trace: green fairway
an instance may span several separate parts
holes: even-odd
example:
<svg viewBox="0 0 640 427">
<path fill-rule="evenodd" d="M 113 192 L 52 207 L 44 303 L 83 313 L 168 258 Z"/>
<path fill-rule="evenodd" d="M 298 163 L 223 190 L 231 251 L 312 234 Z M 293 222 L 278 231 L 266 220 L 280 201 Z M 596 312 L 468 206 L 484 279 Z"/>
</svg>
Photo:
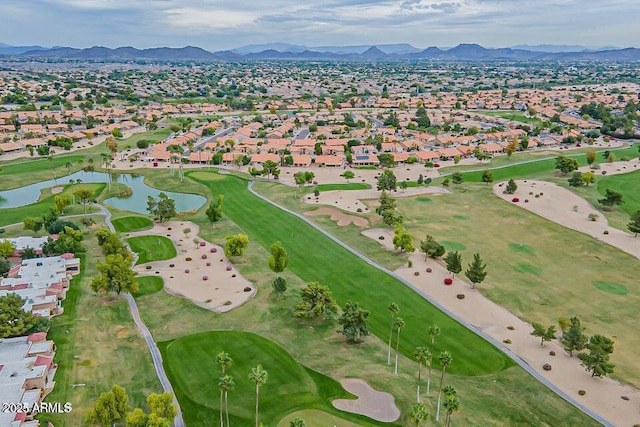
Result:
<svg viewBox="0 0 640 427">
<path fill-rule="evenodd" d="M 630 216 L 640 209 L 640 170 L 638 170 L 633 172 L 602 177 L 598 177 L 597 185 L 597 189 L 600 194 L 604 195 L 607 188 L 623 194 L 623 203 L 620 208 Z"/>
<path fill-rule="evenodd" d="M 129 232 L 150 229 L 153 227 L 153 222 L 149 218 L 136 216 L 128 216 L 112 220 L 112 224 L 113 224 L 117 232 Z"/>
<path fill-rule="evenodd" d="M 268 373 L 268 381 L 260 388 L 260 421 L 268 425 L 274 425 L 283 417 L 296 410 L 314 408 L 352 420 L 359 421 L 364 425 L 383 425 L 363 417 L 339 412 L 330 405 L 330 401 L 337 398 L 349 398 L 353 397 L 343 389 L 337 381 L 308 369 L 298 363 L 284 349 L 274 342 L 251 333 L 232 331 L 221 331 L 196 334 L 159 344 L 166 369 L 180 403 L 186 424 L 193 426 L 217 425 L 218 413 L 220 368 L 216 363 L 216 354 L 225 350 L 233 360 L 233 364 L 226 373 L 234 378 L 235 387 L 228 395 L 231 425 L 251 426 L 254 421 L 255 384 L 247 378 L 252 368 L 260 363 Z"/>
<path fill-rule="evenodd" d="M 138 253 L 139 258 L 136 264 L 142 264 L 153 261 L 167 260 L 176 256 L 177 254 L 176 249 L 173 243 L 169 238 L 162 236 L 136 236 L 127 239 L 132 251 Z"/>
<path fill-rule="evenodd" d="M 343 419 L 331 414 L 315 409 L 311 409 L 307 410 L 303 410 L 297 411 L 288 415 L 278 422 L 277 427 L 290 427 L 290 423 L 294 418 L 299 418 L 305 421 L 306 427 L 325 427 L 329 426 L 344 427 L 357 427 L 361 425 Z"/>
<path fill-rule="evenodd" d="M 55 196 L 51 194 L 37 202 L 29 205 L 14 208 L 0 209 L 0 226 L 22 222 L 24 218 L 38 216 L 42 215 L 55 205 L 54 201 Z M 106 183 L 97 183 L 95 184 L 82 184 L 82 187 L 90 190 L 94 192 L 94 197 L 96 200 L 106 187 Z M 64 215 L 76 215 L 84 213 L 84 207 L 80 204 L 65 207 Z M 72 198 L 73 190 L 77 189 L 77 186 L 66 185 L 61 195 L 67 195 Z M 87 215 L 93 211 L 91 204 L 87 204 Z"/>
<path fill-rule="evenodd" d="M 416 295 L 410 288 L 379 270 L 372 267 L 301 220 L 252 195 L 246 188 L 247 180 L 232 176 L 225 176 L 224 180 L 208 180 L 215 172 L 187 172 L 187 176 L 209 186 L 213 194 L 225 194 L 224 212 L 257 243 L 268 249 L 274 241 L 281 241 L 290 255 L 288 269 L 306 281 L 317 281 L 330 287 L 339 304 L 343 305 L 349 300 L 356 301 L 371 312 L 369 320 L 372 333 L 384 340 L 388 333 L 389 319 L 387 307 L 393 300 L 401 307 L 401 316 L 407 319 L 401 350 L 404 354 L 410 356 L 417 345 L 421 345 L 426 338 L 425 325 L 438 324 L 443 331 L 438 343 L 438 349 L 448 349 L 456 358 L 456 363 L 449 368 L 453 374 L 478 375 L 493 372 L 513 366 L 513 362 L 491 345 Z"/>
<path fill-rule="evenodd" d="M 139 288 L 137 293 L 133 294 L 134 297 L 140 297 L 145 295 L 149 295 L 157 292 L 163 289 L 164 283 L 163 278 L 156 276 L 141 276 L 137 278 L 138 287 Z"/>
</svg>

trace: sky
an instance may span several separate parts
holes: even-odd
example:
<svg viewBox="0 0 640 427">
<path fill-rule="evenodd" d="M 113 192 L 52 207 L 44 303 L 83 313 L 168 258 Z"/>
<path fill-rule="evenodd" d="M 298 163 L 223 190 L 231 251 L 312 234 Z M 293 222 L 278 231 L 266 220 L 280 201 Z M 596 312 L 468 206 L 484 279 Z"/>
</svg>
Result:
<svg viewBox="0 0 640 427">
<path fill-rule="evenodd" d="M 3 22 L 0 28 L 0 42 L 12 45 L 70 46 L 82 48 L 96 45 L 109 47 L 132 46 L 139 48 L 166 46 L 171 47 L 198 46 L 211 51 L 230 49 L 250 44 L 281 42 L 309 46 L 408 43 L 420 48 L 432 46 L 449 47 L 462 43 L 477 43 L 487 47 L 504 47 L 522 44 L 563 44 L 628 47 L 639 44 L 638 0 L 315 0 L 1 0 Z"/>
</svg>

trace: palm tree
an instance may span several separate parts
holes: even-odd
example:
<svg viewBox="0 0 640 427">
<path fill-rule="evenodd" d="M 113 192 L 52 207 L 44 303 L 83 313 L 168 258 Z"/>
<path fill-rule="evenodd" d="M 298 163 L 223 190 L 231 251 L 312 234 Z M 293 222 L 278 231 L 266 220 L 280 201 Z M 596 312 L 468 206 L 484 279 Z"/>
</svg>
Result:
<svg viewBox="0 0 640 427">
<path fill-rule="evenodd" d="M 233 364 L 233 360 L 228 353 L 222 351 L 216 355 L 216 362 L 221 368 L 221 378 L 225 376 L 226 369 L 230 368 Z M 220 412 L 220 423 L 221 427 L 224 425 L 223 422 L 222 403 L 223 405 L 223 391 L 221 388 L 220 395 L 220 406 L 219 404 Z"/>
<path fill-rule="evenodd" d="M 405 323 L 403 319 L 399 317 L 395 319 L 394 325 L 397 331 L 396 351 L 395 356 L 395 366 L 394 371 L 395 375 L 398 375 L 398 363 L 400 339 L 400 332 Z"/>
<path fill-rule="evenodd" d="M 225 375 L 220 379 L 219 386 L 221 387 L 221 391 L 224 393 L 225 407 L 226 419 L 226 423 L 227 427 L 230 426 L 228 406 L 228 391 L 233 390 L 235 385 L 233 377 L 229 375 Z"/>
<path fill-rule="evenodd" d="M 428 411 L 427 404 L 416 403 L 412 406 L 412 410 L 410 416 L 410 421 L 415 423 L 416 427 L 420 427 L 422 425 L 427 422 L 429 416 Z"/>
<path fill-rule="evenodd" d="M 391 316 L 391 320 L 390 331 L 388 346 L 388 357 L 387 364 L 390 365 L 391 363 L 391 348 L 392 344 L 393 330 L 395 318 L 397 315 L 399 311 L 399 307 L 398 306 L 395 302 L 391 302 L 388 307 L 387 307 L 390 312 Z"/>
<path fill-rule="evenodd" d="M 420 400 L 420 391 L 421 371 L 422 365 L 430 358 L 430 353 L 427 348 L 423 346 L 420 346 L 415 349 L 414 356 L 419 364 L 417 389 L 416 396 L 416 400 L 419 404 Z"/>
<path fill-rule="evenodd" d="M 429 353 L 429 364 L 427 384 L 427 394 L 430 394 L 430 378 L 432 369 L 433 361 L 433 353 L 434 349 L 435 339 L 440 333 L 440 328 L 436 325 L 434 325 L 429 328 L 429 334 L 431 338 L 431 347 Z"/>
<path fill-rule="evenodd" d="M 66 168 L 68 172 L 68 175 L 70 175 L 71 167 L 72 167 L 72 163 L 69 161 L 67 161 L 65 165 Z"/>
<path fill-rule="evenodd" d="M 249 375 L 249 379 L 256 384 L 256 411 L 255 426 L 258 427 L 259 425 L 259 387 L 266 383 L 268 378 L 268 374 L 266 370 L 264 370 L 260 364 L 256 367 L 252 369 Z"/>
<path fill-rule="evenodd" d="M 289 427 L 306 427 L 306 422 L 302 419 L 298 417 L 297 417 L 290 421 Z"/>
<path fill-rule="evenodd" d="M 452 413 L 458 411 L 459 409 L 460 404 L 458 399 L 454 396 L 445 400 L 445 401 L 443 405 L 445 409 L 446 413 L 445 424 L 446 427 L 449 427 Z"/>
<path fill-rule="evenodd" d="M 441 374 L 440 384 L 437 404 L 436 421 L 439 421 L 440 409 L 441 396 L 443 387 L 443 383 L 446 370 L 447 366 L 451 364 L 453 360 L 451 355 L 448 351 L 444 351 L 440 354 L 439 358 L 442 369 Z"/>
<path fill-rule="evenodd" d="M 54 161 L 54 154 L 53 150 L 50 150 L 49 154 L 48 159 L 50 163 L 50 167 L 52 171 L 52 175 L 54 182 L 56 178 L 54 164 L 53 159 Z"/>
</svg>

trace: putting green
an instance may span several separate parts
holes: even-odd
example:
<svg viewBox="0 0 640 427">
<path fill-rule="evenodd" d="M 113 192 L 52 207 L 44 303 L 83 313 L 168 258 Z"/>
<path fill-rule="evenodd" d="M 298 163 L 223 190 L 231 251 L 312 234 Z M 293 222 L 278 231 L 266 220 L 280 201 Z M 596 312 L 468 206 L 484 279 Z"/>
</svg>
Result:
<svg viewBox="0 0 640 427">
<path fill-rule="evenodd" d="M 466 250 L 466 246 L 462 243 L 461 242 L 449 241 L 441 241 L 440 244 L 448 251 L 461 251 Z"/>
<path fill-rule="evenodd" d="M 163 289 L 164 284 L 162 278 L 157 276 L 142 276 L 137 278 L 139 289 L 137 293 L 133 294 L 134 297 L 138 297 L 155 293 Z"/>
<path fill-rule="evenodd" d="M 112 222 L 117 232 L 129 232 L 150 229 L 153 227 L 153 222 L 149 218 L 143 217 L 132 216 L 128 216 L 112 220 Z"/>
<path fill-rule="evenodd" d="M 527 254 L 535 254 L 535 248 L 531 246 L 525 244 L 517 243 L 511 243 L 507 246 L 513 251 Z"/>
<path fill-rule="evenodd" d="M 522 273 L 528 274 L 539 275 L 542 273 L 542 269 L 536 266 L 528 264 L 519 264 L 513 269 L 516 271 Z"/>
<path fill-rule="evenodd" d="M 415 200 L 420 202 L 427 203 L 432 203 L 433 201 L 434 200 L 428 197 L 423 196 L 419 196 L 415 198 Z"/>
<path fill-rule="evenodd" d="M 467 215 L 461 214 L 455 214 L 457 215 L 453 215 L 454 220 L 455 219 L 462 220 L 468 220 L 471 218 Z"/>
<path fill-rule="evenodd" d="M 168 238 L 163 236 L 138 236 L 127 239 L 132 251 L 138 253 L 139 258 L 137 264 L 141 264 L 153 261 L 166 260 L 175 257 L 177 253 L 172 241 Z"/>
<path fill-rule="evenodd" d="M 594 287 L 605 292 L 616 295 L 625 295 L 629 293 L 629 290 L 623 285 L 616 283 L 604 281 L 594 281 L 593 284 Z"/>
</svg>

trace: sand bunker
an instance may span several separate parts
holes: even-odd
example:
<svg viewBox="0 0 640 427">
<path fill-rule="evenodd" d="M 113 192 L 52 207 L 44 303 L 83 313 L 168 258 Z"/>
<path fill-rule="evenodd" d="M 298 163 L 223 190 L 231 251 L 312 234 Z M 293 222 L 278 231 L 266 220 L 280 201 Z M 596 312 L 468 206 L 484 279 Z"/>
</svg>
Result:
<svg viewBox="0 0 640 427">
<path fill-rule="evenodd" d="M 507 201 L 561 225 L 589 235 L 636 257 L 640 259 L 640 239 L 634 238 L 634 236 L 621 230 L 610 227 L 605 217 L 586 200 L 569 190 L 550 182 L 530 180 L 517 180 L 518 190 L 513 194 L 503 194 L 506 183 L 496 184 L 493 189 L 496 195 Z M 597 216 L 597 221 L 588 220 L 590 213 Z M 519 199 L 518 203 L 511 202 L 515 198 Z"/>
<path fill-rule="evenodd" d="M 197 236 L 199 229 L 198 225 L 187 221 L 173 221 L 161 224 L 155 224 L 152 230 L 129 233 L 127 237 L 151 235 L 165 236 L 172 240 L 177 249 L 177 257 L 162 261 L 155 261 L 135 266 L 134 270 L 141 276 L 158 275 L 164 279 L 164 288 L 169 293 L 187 298 L 201 307 L 218 312 L 227 312 L 249 300 L 256 292 L 256 286 L 243 277 L 224 255 L 223 248 L 208 242 L 203 245 L 194 243 L 193 239 Z M 192 229 L 188 236 L 182 231 L 187 228 Z M 151 269 L 146 268 L 151 265 Z"/>
<path fill-rule="evenodd" d="M 363 415 L 382 422 L 392 422 L 398 419 L 400 415 L 400 411 L 395 404 L 393 396 L 389 393 L 377 391 L 372 388 L 364 381 L 360 379 L 344 379 L 340 381 L 345 390 L 359 397 L 355 400 L 345 399 L 337 399 L 332 402 L 333 406 L 340 410 Z"/>
<path fill-rule="evenodd" d="M 579 170 L 581 172 L 590 172 L 595 173 L 596 177 L 604 175 L 613 175 L 632 172 L 640 170 L 640 158 L 635 158 L 628 161 L 602 162 L 597 165 L 601 168 L 594 170 L 587 166 L 580 167 Z"/>
<path fill-rule="evenodd" d="M 346 211 L 355 212 L 369 212 L 370 208 L 361 201 L 366 200 L 379 199 L 381 192 L 374 188 L 365 190 L 338 190 L 321 192 L 318 198 L 312 195 L 304 196 L 303 202 L 309 204 L 318 204 L 330 206 Z M 448 191 L 440 187 L 415 187 L 404 190 L 400 190 L 389 192 L 394 197 L 410 197 L 428 194 L 438 194 L 447 193 Z"/>
<path fill-rule="evenodd" d="M 331 220 L 336 221 L 338 226 L 346 226 L 352 223 L 359 227 L 363 227 L 368 225 L 368 221 L 364 218 L 352 215 L 349 215 L 339 211 L 340 210 L 329 208 L 322 208 L 312 211 L 305 212 L 304 215 L 308 216 L 312 216 L 329 215 Z"/>
<path fill-rule="evenodd" d="M 54 195 L 56 194 L 60 194 L 64 189 L 64 187 L 60 186 L 56 186 L 51 189 L 51 193 Z"/>
</svg>

